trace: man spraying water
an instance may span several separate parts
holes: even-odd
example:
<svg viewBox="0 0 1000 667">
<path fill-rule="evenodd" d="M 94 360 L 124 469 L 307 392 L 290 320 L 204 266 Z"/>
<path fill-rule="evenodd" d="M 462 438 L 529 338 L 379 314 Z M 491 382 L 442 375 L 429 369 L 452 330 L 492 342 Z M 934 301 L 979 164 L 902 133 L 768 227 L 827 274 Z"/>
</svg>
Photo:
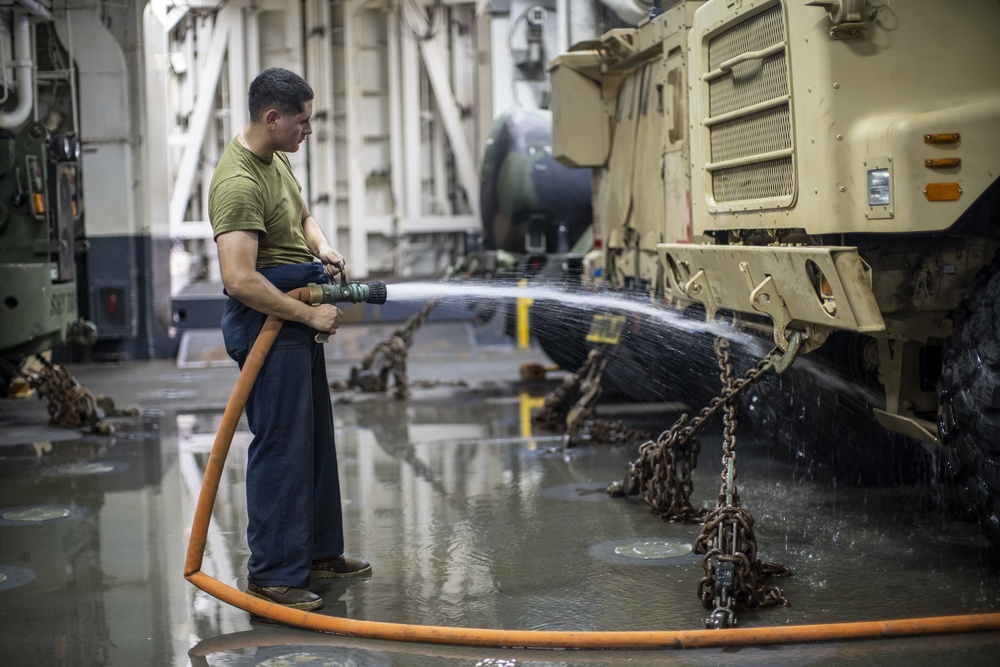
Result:
<svg viewBox="0 0 1000 667">
<path fill-rule="evenodd" d="M 313 90 L 301 77 L 285 69 L 273 68 L 260 73 L 248 88 L 249 124 L 229 144 L 214 173 L 209 196 L 209 213 L 217 245 L 223 284 L 229 297 L 222 323 L 227 352 L 242 367 L 268 315 L 285 321 L 246 402 L 246 414 L 253 437 L 249 447 L 246 480 L 248 516 L 247 538 L 250 549 L 247 593 L 300 611 L 320 608 L 323 599 L 308 589 L 310 579 L 370 575 L 371 567 L 366 561 L 345 556 L 340 491 L 331 406 L 323 348 L 314 338 L 316 333 L 331 335 L 338 329 L 343 312 L 330 300 L 312 306 L 285 293 L 311 283 L 323 284 L 344 271 L 344 257 L 333 249 L 306 205 L 285 153 L 294 152 L 311 132 Z"/>
</svg>

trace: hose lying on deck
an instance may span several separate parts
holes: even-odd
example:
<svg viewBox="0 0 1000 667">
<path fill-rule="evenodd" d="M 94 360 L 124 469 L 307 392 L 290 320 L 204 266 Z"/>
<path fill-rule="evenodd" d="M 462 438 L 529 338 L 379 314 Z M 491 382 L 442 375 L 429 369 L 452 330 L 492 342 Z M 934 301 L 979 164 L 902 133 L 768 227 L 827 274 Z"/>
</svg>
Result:
<svg viewBox="0 0 1000 667">
<path fill-rule="evenodd" d="M 203 483 L 193 520 L 184 573 L 187 580 L 213 597 L 255 615 L 297 627 L 360 638 L 422 643 L 505 648 L 618 649 L 689 648 L 763 644 L 778 644 L 1000 630 L 1000 613 L 994 613 L 826 624 L 702 630 L 652 631 L 528 631 L 415 625 L 355 620 L 292 609 L 255 597 L 223 583 L 200 571 L 212 512 L 229 449 L 248 397 L 262 365 L 283 323 L 281 319 L 268 317 L 245 362 L 224 413 L 205 471 Z M 301 288 L 288 292 L 290 296 L 309 303 L 309 288 Z"/>
</svg>

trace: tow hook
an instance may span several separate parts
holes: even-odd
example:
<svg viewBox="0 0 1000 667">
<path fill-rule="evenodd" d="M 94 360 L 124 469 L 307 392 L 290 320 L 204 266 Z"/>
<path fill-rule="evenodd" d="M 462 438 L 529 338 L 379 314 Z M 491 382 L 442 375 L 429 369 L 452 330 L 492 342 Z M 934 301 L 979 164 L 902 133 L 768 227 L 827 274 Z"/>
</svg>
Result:
<svg viewBox="0 0 1000 667">
<path fill-rule="evenodd" d="M 784 352 L 775 351 L 771 355 L 768 362 L 768 366 L 774 370 L 777 374 L 782 374 L 789 368 L 797 357 L 802 345 L 802 333 L 794 330 L 788 338 L 788 345 Z"/>
</svg>

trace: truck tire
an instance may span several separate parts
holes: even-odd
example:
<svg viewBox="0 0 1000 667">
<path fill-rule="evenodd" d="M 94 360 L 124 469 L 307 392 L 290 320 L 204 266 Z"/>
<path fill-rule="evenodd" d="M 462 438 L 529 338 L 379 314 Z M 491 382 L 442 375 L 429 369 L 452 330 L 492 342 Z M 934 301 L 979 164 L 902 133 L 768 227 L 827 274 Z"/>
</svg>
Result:
<svg viewBox="0 0 1000 667">
<path fill-rule="evenodd" d="M 953 332 L 946 344 L 939 386 L 939 434 L 947 452 L 948 466 L 958 486 L 958 492 L 964 503 L 977 518 L 987 538 L 1000 548 L 1000 259 L 981 271 L 975 280 L 970 294 L 954 313 Z"/>
<path fill-rule="evenodd" d="M 548 300 L 537 300 L 530 308 L 529 320 L 531 324 L 531 332 L 544 353 L 557 365 L 562 369 L 571 372 L 577 371 L 586 360 L 591 347 L 585 340 L 589 329 L 589 320 L 590 310 L 575 308 L 564 303 Z"/>
</svg>

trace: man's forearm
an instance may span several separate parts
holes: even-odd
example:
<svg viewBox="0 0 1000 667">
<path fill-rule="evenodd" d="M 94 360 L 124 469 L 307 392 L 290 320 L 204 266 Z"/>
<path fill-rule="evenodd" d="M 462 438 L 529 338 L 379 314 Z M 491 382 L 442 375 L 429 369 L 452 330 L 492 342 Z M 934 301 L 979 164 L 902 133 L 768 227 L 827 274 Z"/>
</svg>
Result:
<svg viewBox="0 0 1000 667">
<path fill-rule="evenodd" d="M 309 216 L 303 222 L 303 230 L 307 245 L 311 253 L 316 257 L 321 257 L 325 250 L 333 250 L 318 223 L 313 217 Z"/>
<path fill-rule="evenodd" d="M 251 308 L 267 315 L 272 315 L 283 320 L 308 323 L 309 305 L 285 294 L 279 290 L 259 272 L 254 272 L 243 276 L 231 286 L 227 284 L 226 288 L 229 295 Z"/>
</svg>

